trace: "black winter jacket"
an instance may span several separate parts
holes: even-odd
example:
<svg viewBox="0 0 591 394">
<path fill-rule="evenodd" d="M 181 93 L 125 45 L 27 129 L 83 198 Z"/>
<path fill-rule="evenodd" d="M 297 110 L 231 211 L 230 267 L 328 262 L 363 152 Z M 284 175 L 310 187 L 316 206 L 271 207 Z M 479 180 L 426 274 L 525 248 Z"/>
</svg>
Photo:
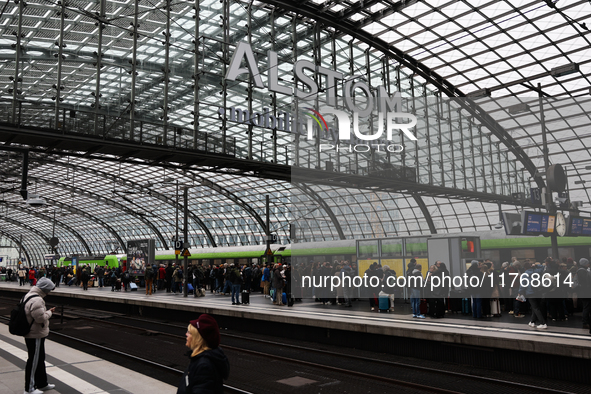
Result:
<svg viewBox="0 0 591 394">
<path fill-rule="evenodd" d="M 222 350 L 219 348 L 204 351 L 196 356 L 190 358 L 190 363 L 183 375 L 182 379 L 178 387 L 177 394 L 223 394 L 223 380 L 228 378 L 230 367 L 229 362 Z"/>
</svg>

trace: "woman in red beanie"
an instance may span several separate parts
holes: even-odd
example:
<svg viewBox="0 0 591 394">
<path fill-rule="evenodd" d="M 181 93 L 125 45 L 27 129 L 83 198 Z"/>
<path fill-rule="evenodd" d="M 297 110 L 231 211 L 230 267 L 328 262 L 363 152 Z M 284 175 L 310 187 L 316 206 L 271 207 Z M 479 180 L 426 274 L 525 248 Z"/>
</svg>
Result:
<svg viewBox="0 0 591 394">
<path fill-rule="evenodd" d="M 203 313 L 198 319 L 190 321 L 186 335 L 187 340 L 185 345 L 191 350 L 190 359 L 190 363 L 183 375 L 182 379 L 177 390 L 177 394 L 183 394 L 187 393 L 196 394 L 223 394 L 223 380 L 228 378 L 230 368 L 228 359 L 219 347 L 220 339 L 219 327 L 215 319 L 209 315 Z"/>
</svg>

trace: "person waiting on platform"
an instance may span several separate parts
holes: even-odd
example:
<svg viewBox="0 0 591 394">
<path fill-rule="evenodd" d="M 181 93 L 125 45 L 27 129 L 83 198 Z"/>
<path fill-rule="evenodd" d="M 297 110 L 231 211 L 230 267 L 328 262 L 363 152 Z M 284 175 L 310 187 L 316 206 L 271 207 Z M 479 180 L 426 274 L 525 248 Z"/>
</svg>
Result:
<svg viewBox="0 0 591 394">
<path fill-rule="evenodd" d="M 21 266 L 18 271 L 19 282 L 19 286 L 23 286 L 25 285 L 26 277 L 27 272 L 26 272 L 25 268 Z"/>
<path fill-rule="evenodd" d="M 173 276 L 174 283 L 172 291 L 176 293 L 178 289 L 178 293 L 182 292 L 182 288 L 183 272 L 181 266 L 178 266 L 175 270 Z"/>
<path fill-rule="evenodd" d="M 394 306 L 396 282 L 396 272 L 390 268 L 387 264 L 382 267 L 384 275 L 382 282 L 382 291 L 387 294 L 390 300 L 390 311 L 394 312 Z"/>
<path fill-rule="evenodd" d="M 31 325 L 30 333 L 24 336 L 28 353 L 28 357 L 25 369 L 25 389 L 24 394 L 41 394 L 45 391 L 54 389 L 56 385 L 48 383 L 45 365 L 45 349 L 44 347 L 45 339 L 49 334 L 49 321 L 56 307 L 46 310 L 44 297 L 52 291 L 56 287 L 49 278 L 41 278 L 35 286 L 34 285 L 24 298 L 26 300 L 32 299 L 25 305 L 25 311 L 28 321 Z"/>
<path fill-rule="evenodd" d="M 542 300 L 541 289 L 532 285 L 532 275 L 536 274 L 540 276 L 543 274 L 545 267 L 538 263 L 528 266 L 527 261 L 524 266 L 526 269 L 522 276 L 522 277 L 527 279 L 520 280 L 522 283 L 519 290 L 519 295 L 523 295 L 530 303 L 532 310 L 532 318 L 529 324 L 530 327 L 534 327 L 540 329 L 546 329 L 547 327 L 545 314 L 541 311 L 542 305 Z M 523 286 L 523 284 L 528 284 L 528 286 Z M 538 324 L 536 327 L 536 321 Z"/>
<path fill-rule="evenodd" d="M 269 264 L 266 264 L 265 268 L 262 271 L 261 283 L 263 284 L 263 291 L 265 298 L 270 295 L 270 284 L 271 286 L 270 279 L 270 273 Z"/>
<path fill-rule="evenodd" d="M 152 289 L 154 277 L 155 275 L 153 267 L 150 265 L 148 265 L 145 270 L 144 277 L 145 277 L 145 281 L 146 295 L 152 295 Z"/>
<path fill-rule="evenodd" d="M 190 349 L 190 362 L 182 377 L 178 387 L 177 394 L 190 394 L 203 393 L 220 394 L 224 393 L 223 380 L 229 377 L 230 368 L 229 361 L 219 346 L 220 342 L 220 338 L 219 327 L 214 318 L 206 314 L 201 314 L 198 319 L 190 321 L 187 329 L 185 346 Z"/>
<path fill-rule="evenodd" d="M 281 264 L 276 264 L 273 273 L 273 286 L 274 290 L 273 303 L 280 306 L 284 305 L 282 301 L 283 290 L 285 283 L 284 278 L 282 274 L 282 268 Z"/>
<path fill-rule="evenodd" d="M 81 275 L 81 279 L 83 287 L 83 290 L 88 290 L 88 284 L 90 277 L 89 268 L 90 267 L 86 266 L 82 269 Z"/>
<path fill-rule="evenodd" d="M 472 299 L 472 314 L 474 318 L 482 318 L 482 300 L 481 296 L 480 287 L 476 285 L 470 287 L 470 291 Z M 466 272 L 466 275 L 468 279 L 468 283 L 479 283 L 483 275 L 480 269 L 478 260 L 472 260 L 471 265 Z M 479 281 L 472 282 L 470 278 L 477 277 Z"/>
<path fill-rule="evenodd" d="M 230 264 L 228 268 L 229 273 L 228 274 L 228 281 L 230 281 L 232 289 L 232 305 L 241 305 L 240 298 L 240 292 L 243 281 L 241 273 L 237 266 L 236 268 L 234 264 Z"/>
<path fill-rule="evenodd" d="M 413 270 L 408 277 L 408 284 L 411 291 L 410 293 L 411 305 L 413 314 L 413 318 L 418 318 L 423 319 L 426 317 L 420 313 L 420 304 L 422 284 L 422 268 L 421 264 L 415 264 Z"/>
</svg>

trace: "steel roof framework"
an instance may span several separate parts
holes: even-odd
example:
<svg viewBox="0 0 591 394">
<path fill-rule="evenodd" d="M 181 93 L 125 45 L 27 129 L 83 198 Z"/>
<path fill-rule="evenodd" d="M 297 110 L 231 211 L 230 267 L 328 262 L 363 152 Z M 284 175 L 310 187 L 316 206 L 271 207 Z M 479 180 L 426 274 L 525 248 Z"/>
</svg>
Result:
<svg viewBox="0 0 591 394">
<path fill-rule="evenodd" d="M 68 125 L 92 134 L 101 127 L 113 135 L 128 139 L 131 133 L 143 133 L 144 142 L 178 141 L 189 145 L 196 140 L 190 129 L 219 130 L 221 122 L 226 141 L 213 141 L 214 147 L 248 160 L 292 164 L 296 161 L 289 151 L 291 137 L 259 129 L 232 124 L 215 112 L 222 99 L 224 106 L 263 103 L 282 109 L 292 105 L 288 98 L 254 91 L 250 80 L 225 85 L 218 82 L 236 41 L 249 40 L 263 64 L 265 51 L 273 47 L 288 66 L 296 58 L 323 64 L 326 58 L 337 69 L 366 74 L 373 86 L 388 78 L 407 97 L 408 111 L 429 111 L 416 131 L 424 140 L 401 161 L 417 169 L 419 185 L 454 189 L 508 196 L 541 184 L 536 172 L 544 173 L 537 85 L 541 86 L 551 162 L 566 165 L 571 199 L 588 204 L 591 199 L 585 183 L 591 182 L 590 151 L 588 31 L 585 24 L 591 5 L 585 0 L 566 4 L 537 1 L 508 2 L 488 1 L 374 1 L 228 2 L 200 1 L 198 24 L 192 20 L 194 2 L 171 2 L 171 18 L 165 18 L 166 1 L 140 5 L 136 24 L 133 1 L 101 2 L 73 1 L 66 4 L 64 14 L 55 3 L 43 0 L 14 5 L 9 2 L 0 20 L 0 76 L 1 98 L 6 120 L 14 120 L 12 103 L 18 103 L 19 120 L 42 126 Z M 308 186 L 325 201 L 323 206 L 291 213 L 284 198 L 292 189 L 286 183 L 212 172 L 202 175 L 229 193 L 211 196 L 211 190 L 199 185 L 191 193 L 200 202 L 191 208 L 193 245 L 251 244 L 261 242 L 262 192 L 273 195 L 273 227 L 287 241 L 287 221 L 303 216 L 313 220 L 299 239 L 329 239 L 491 228 L 498 219 L 496 204 L 422 195 L 423 204 L 417 204 L 412 195 L 313 184 Z M 117 240 L 157 236 L 163 249 L 174 230 L 175 194 L 164 176 L 154 178 L 154 170 L 122 163 L 128 173 L 115 178 L 98 173 L 80 178 L 74 190 L 63 171 L 64 156 L 38 153 L 44 164 L 35 168 L 39 191 L 76 213 L 63 226 L 84 225 L 88 230 L 78 230 L 92 252 L 106 252 Z M 81 169 L 102 166 L 106 175 L 117 173 L 116 165 L 95 161 L 90 157 L 72 159 Z M 64 250 L 83 252 L 82 243 L 60 229 Z M 578 72 L 557 78 L 551 70 L 569 63 L 578 63 Z M 493 97 L 474 97 L 464 102 L 446 98 L 487 90 Z M 513 116 L 507 109 L 517 103 L 529 103 L 530 112 Z M 194 178 L 177 169 L 168 174 L 193 187 Z M 317 155 L 296 164 L 314 167 L 330 158 Z M 129 128 L 129 110 L 133 107 L 143 130 Z M 18 162 L 3 171 L 3 179 L 12 182 L 18 171 Z M 51 227 L 34 216 L 22 219 L 43 227 L 46 235 Z M 279 77 L 289 81 L 291 68 L 280 65 Z M 34 255 L 40 256 L 45 241 L 37 240 Z M 5 192 L 4 200 L 19 201 L 13 192 Z M 146 186 L 157 178 L 159 192 Z M 247 182 L 257 183 L 258 191 L 248 190 Z M 69 110 L 78 110 L 77 119 L 66 116 Z M 345 172 L 352 162 L 338 162 Z M 334 232 L 335 217 L 343 230 Z M 138 61 L 129 63 L 135 48 Z M 136 103 L 129 103 L 133 90 Z M 169 132 L 158 134 L 163 125 Z M 160 193 L 158 199 L 146 193 Z M 137 32 L 138 45 L 132 45 Z M 130 85 L 136 71 L 136 84 Z"/>
</svg>

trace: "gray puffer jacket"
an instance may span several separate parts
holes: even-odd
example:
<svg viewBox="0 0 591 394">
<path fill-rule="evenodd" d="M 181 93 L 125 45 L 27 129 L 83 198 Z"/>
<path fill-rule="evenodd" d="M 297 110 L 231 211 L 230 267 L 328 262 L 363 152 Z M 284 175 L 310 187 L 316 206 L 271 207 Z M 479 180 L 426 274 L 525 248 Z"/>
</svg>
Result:
<svg viewBox="0 0 591 394">
<path fill-rule="evenodd" d="M 25 300 L 34 295 L 40 296 L 32 298 L 26 305 L 25 309 L 27 317 L 29 323 L 33 322 L 30 332 L 24 338 L 46 338 L 49 334 L 49 320 L 52 316 L 52 312 L 47 310 L 46 309 L 44 298 L 47 294 L 36 286 L 33 286 L 24 298 Z"/>
</svg>

